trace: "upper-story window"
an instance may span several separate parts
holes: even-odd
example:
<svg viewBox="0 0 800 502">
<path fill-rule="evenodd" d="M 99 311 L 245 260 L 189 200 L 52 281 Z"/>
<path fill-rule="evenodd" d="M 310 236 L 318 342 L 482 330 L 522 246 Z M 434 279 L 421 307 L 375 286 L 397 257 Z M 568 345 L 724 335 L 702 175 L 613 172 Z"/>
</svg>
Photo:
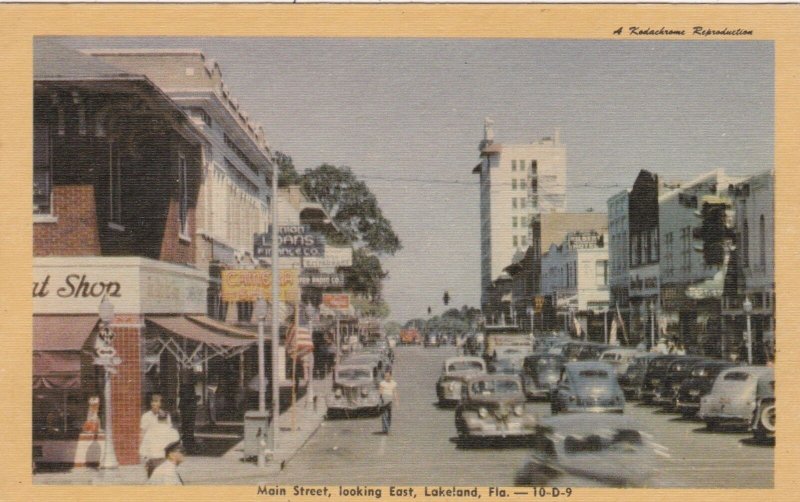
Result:
<svg viewBox="0 0 800 502">
<path fill-rule="evenodd" d="M 766 264 L 766 235 L 765 218 L 763 214 L 761 214 L 759 220 L 759 265 L 762 270 L 765 270 Z"/>
<path fill-rule="evenodd" d="M 511 169 L 512 171 L 516 171 L 517 167 L 517 163 L 516 160 L 512 160 L 511 163 Z"/>
<path fill-rule="evenodd" d="M 188 168 L 186 156 L 181 151 L 178 156 L 178 171 L 179 193 L 179 225 L 181 236 L 188 236 L 189 234 L 188 218 L 189 206 Z"/>
<path fill-rule="evenodd" d="M 511 200 L 512 204 L 512 208 L 515 209 L 518 207 L 517 204 L 517 198 L 512 198 Z"/>
<path fill-rule="evenodd" d="M 33 214 L 50 214 L 52 210 L 51 198 L 52 194 L 52 164 L 51 141 L 49 125 L 48 121 L 38 120 L 34 122 L 34 153 L 33 184 Z"/>
<path fill-rule="evenodd" d="M 258 175 L 258 168 L 239 147 L 227 134 L 223 134 L 225 143 L 246 166 L 252 171 Z"/>
<path fill-rule="evenodd" d="M 207 126 L 212 127 L 212 120 L 210 116 L 204 109 L 200 108 L 191 108 L 190 111 L 191 115 L 194 117 L 200 118 Z"/>
<path fill-rule="evenodd" d="M 517 188 L 517 179 L 515 178 L 516 179 L 512 179 L 512 190 L 516 190 Z"/>
</svg>

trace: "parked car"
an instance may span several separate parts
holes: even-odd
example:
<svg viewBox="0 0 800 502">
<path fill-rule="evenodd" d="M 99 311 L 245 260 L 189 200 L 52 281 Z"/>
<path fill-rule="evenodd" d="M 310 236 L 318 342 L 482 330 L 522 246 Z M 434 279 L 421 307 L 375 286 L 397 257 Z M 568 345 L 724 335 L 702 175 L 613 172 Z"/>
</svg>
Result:
<svg viewBox="0 0 800 502">
<path fill-rule="evenodd" d="M 379 354 L 364 352 L 354 352 L 346 355 L 340 362 L 340 366 L 349 365 L 367 365 L 372 367 L 375 380 L 378 381 L 382 378 L 386 368 L 384 358 Z"/>
<path fill-rule="evenodd" d="M 463 357 L 455 357 L 446 359 L 443 365 L 442 372 L 436 384 L 436 392 L 439 404 L 447 404 L 456 403 L 460 401 L 462 394 L 462 387 L 469 378 L 476 375 L 486 373 L 486 364 L 482 358 L 473 356 L 465 356 Z"/>
<path fill-rule="evenodd" d="M 638 355 L 643 353 L 633 348 L 610 348 L 602 353 L 599 358 L 600 362 L 605 362 L 611 365 L 614 369 L 618 377 L 626 372 L 628 367 L 637 355 Z"/>
<path fill-rule="evenodd" d="M 519 345 L 515 345 L 513 346 L 499 346 L 495 348 L 494 359 L 517 359 L 521 360 L 532 353 L 531 348 Z"/>
<path fill-rule="evenodd" d="M 628 364 L 628 368 L 624 374 L 618 376 L 618 381 L 625 394 L 626 399 L 640 399 L 641 389 L 649 362 L 659 354 L 645 352 L 635 355 L 632 361 Z"/>
<path fill-rule="evenodd" d="M 658 355 L 649 361 L 641 386 L 640 399 L 644 404 L 653 404 L 653 399 L 657 390 L 661 385 L 666 376 L 668 367 L 672 362 L 681 357 L 677 355 Z"/>
<path fill-rule="evenodd" d="M 772 378 L 767 377 L 759 379 L 756 390 L 756 408 L 751 425 L 755 438 L 762 441 L 775 436 L 775 382 L 773 373 Z"/>
<path fill-rule="evenodd" d="M 434 333 L 430 333 L 425 337 L 424 344 L 425 347 L 438 347 L 440 344 L 439 336 L 438 335 Z"/>
<path fill-rule="evenodd" d="M 593 342 L 581 341 L 574 341 L 574 340 L 554 345 L 548 352 L 548 353 L 562 355 L 568 362 L 580 361 L 597 360 L 604 351 L 610 349 L 610 346 Z"/>
<path fill-rule="evenodd" d="M 717 360 L 709 360 L 698 363 L 691 369 L 690 376 L 683 381 L 678 392 L 676 399 L 676 409 L 685 417 L 690 417 L 696 415 L 700 407 L 701 398 L 709 393 L 717 376 L 724 370 L 738 365 L 732 362 Z"/>
<path fill-rule="evenodd" d="M 455 425 L 459 438 L 519 437 L 533 434 L 537 421 L 537 415 L 525 405 L 526 400 L 519 377 L 506 375 L 487 375 L 473 376 L 462 389 L 462 399 L 455 411 Z"/>
<path fill-rule="evenodd" d="M 707 428 L 713 430 L 723 423 L 743 425 L 750 425 L 756 410 L 756 397 L 758 384 L 762 379 L 766 382 L 774 381 L 774 372 L 772 368 L 760 366 L 744 366 L 727 369 L 723 371 L 717 376 L 710 393 L 702 398 L 699 411 L 697 416 L 706 422 Z"/>
<path fill-rule="evenodd" d="M 551 394 L 551 412 L 554 414 L 562 412 L 612 412 L 623 413 L 625 402 L 624 394 L 619 386 L 613 369 L 609 364 L 597 361 L 583 361 L 579 362 L 569 362 L 564 365 L 558 385 Z"/>
<path fill-rule="evenodd" d="M 516 475 L 514 484 L 521 486 L 657 487 L 666 485 L 663 475 L 662 458 L 668 456 L 667 449 L 654 441 L 652 436 L 642 430 L 640 426 L 626 417 L 614 415 L 594 416 L 576 414 L 542 418 L 534 435 L 529 442 L 532 448 L 530 457 Z"/>
<path fill-rule="evenodd" d="M 488 363 L 488 372 L 492 374 L 498 374 L 519 376 L 522 370 L 524 359 L 516 357 L 508 357 L 504 358 L 493 360 Z"/>
<path fill-rule="evenodd" d="M 557 384 L 564 364 L 564 358 L 559 355 L 555 355 L 541 353 L 527 356 L 524 360 L 522 368 L 522 377 L 523 387 L 526 397 L 531 398 L 547 398 L 550 394 L 551 388 Z"/>
<path fill-rule="evenodd" d="M 681 385 L 685 379 L 689 378 L 692 369 L 698 364 L 707 360 L 702 357 L 694 356 L 681 356 L 670 363 L 667 367 L 660 385 L 655 390 L 652 401 L 654 404 L 659 405 L 667 409 L 674 409 L 678 391 Z"/>
<path fill-rule="evenodd" d="M 348 417 L 357 413 L 366 411 L 377 412 L 382 408 L 376 380 L 374 376 L 374 366 L 369 364 L 340 364 L 334 371 L 333 394 L 326 397 L 327 412 L 330 418 L 342 415 Z"/>
<path fill-rule="evenodd" d="M 555 346 L 569 341 L 569 338 L 566 336 L 555 334 L 547 335 L 536 336 L 533 342 L 533 349 L 534 353 L 545 353 Z"/>
</svg>

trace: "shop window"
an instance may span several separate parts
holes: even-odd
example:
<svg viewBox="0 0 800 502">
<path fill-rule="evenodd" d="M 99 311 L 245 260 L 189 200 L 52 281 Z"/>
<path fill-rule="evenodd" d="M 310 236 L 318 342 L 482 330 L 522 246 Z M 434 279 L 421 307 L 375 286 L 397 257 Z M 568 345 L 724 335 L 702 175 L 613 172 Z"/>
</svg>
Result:
<svg viewBox="0 0 800 502">
<path fill-rule="evenodd" d="M 253 302 L 237 302 L 237 318 L 238 322 L 247 323 L 251 322 L 251 320 L 253 309 Z"/>
<path fill-rule="evenodd" d="M 77 439 L 86 420 L 88 407 L 87 400 L 79 390 L 33 389 L 32 416 L 33 440 L 51 439 Z"/>
<path fill-rule="evenodd" d="M 34 158 L 33 181 L 33 214 L 51 214 L 52 178 L 52 162 L 51 141 L 49 125 L 48 121 L 37 120 L 34 124 Z"/>
</svg>

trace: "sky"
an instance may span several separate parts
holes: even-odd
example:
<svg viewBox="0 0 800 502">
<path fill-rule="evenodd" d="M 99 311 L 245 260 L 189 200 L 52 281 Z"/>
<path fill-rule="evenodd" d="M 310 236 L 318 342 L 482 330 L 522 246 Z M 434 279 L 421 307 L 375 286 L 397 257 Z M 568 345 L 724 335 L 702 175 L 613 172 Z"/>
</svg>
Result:
<svg viewBox="0 0 800 502">
<path fill-rule="evenodd" d="M 548 135 L 558 126 L 567 152 L 567 203 L 569 211 L 606 211 L 606 198 L 631 186 L 639 169 L 648 169 L 671 181 L 690 180 L 711 169 L 724 168 L 729 174 L 751 174 L 773 168 L 774 78 L 774 49 L 771 42 L 696 41 L 624 41 L 490 39 L 150 38 L 73 38 L 60 41 L 75 48 L 196 48 L 219 62 L 226 85 L 253 119 L 263 125 L 271 148 L 291 155 L 299 172 L 325 162 L 349 167 L 370 186 L 402 242 L 403 250 L 383 260 L 389 275 L 383 290 L 394 320 L 401 321 L 443 311 L 442 292 L 450 292 L 452 306 L 480 306 L 480 231 L 478 178 L 470 172 L 477 163 L 484 117 L 492 117 L 497 143 L 527 142 Z"/>
</svg>

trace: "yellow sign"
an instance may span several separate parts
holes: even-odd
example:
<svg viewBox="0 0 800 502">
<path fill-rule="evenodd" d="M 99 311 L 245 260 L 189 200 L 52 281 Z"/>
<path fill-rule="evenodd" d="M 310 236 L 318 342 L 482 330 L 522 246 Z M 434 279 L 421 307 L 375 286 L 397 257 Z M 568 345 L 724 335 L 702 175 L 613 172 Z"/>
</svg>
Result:
<svg viewBox="0 0 800 502">
<path fill-rule="evenodd" d="M 268 301 L 272 298 L 272 270 L 258 269 L 252 270 L 222 270 L 222 300 L 226 302 L 248 301 L 254 301 L 261 297 Z M 285 302 L 296 302 L 299 296 L 299 271 L 295 269 L 280 270 L 280 283 L 279 300 Z"/>
<path fill-rule="evenodd" d="M 534 297 L 534 306 L 535 310 L 537 313 L 542 311 L 544 304 L 544 296 L 538 296 Z"/>
</svg>

